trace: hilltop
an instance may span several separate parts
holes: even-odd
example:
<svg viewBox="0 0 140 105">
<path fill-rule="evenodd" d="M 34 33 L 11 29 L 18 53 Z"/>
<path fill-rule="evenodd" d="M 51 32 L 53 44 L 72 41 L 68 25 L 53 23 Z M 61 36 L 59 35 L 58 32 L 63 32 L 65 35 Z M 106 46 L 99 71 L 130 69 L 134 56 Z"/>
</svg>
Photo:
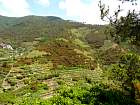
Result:
<svg viewBox="0 0 140 105">
<path fill-rule="evenodd" d="M 10 39 L 16 41 L 33 41 L 35 37 L 36 38 L 40 37 L 44 35 L 53 36 L 57 36 L 68 30 L 68 28 L 80 26 L 78 25 L 84 25 L 82 24 L 70 23 L 66 20 L 64 20 L 58 17 L 50 16 L 42 17 L 44 16 L 27 16 L 19 18 L 13 17 L 8 17 L 0 16 L 0 37 L 6 39 Z"/>
</svg>

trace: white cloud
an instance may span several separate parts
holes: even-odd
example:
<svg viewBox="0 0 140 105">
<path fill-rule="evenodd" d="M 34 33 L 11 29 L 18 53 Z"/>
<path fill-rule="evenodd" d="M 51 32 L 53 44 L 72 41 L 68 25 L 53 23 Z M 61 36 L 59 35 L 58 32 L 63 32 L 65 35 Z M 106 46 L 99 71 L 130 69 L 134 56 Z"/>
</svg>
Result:
<svg viewBox="0 0 140 105">
<path fill-rule="evenodd" d="M 25 16 L 30 14 L 29 6 L 26 0 L 0 0 L 0 14 L 6 16 L 14 17 L 18 17 Z"/>
<path fill-rule="evenodd" d="M 82 1 L 84 0 L 64 0 L 59 3 L 59 8 L 64 10 L 66 11 L 66 15 L 70 17 L 79 17 L 80 19 L 80 21 L 92 24 L 103 24 L 106 22 L 101 21 L 100 18 L 100 13 L 98 5 L 99 1 L 100 0 L 91 0 L 91 1 L 90 5 L 89 3 L 87 4 Z M 117 9 L 119 4 L 122 5 L 120 1 L 114 0 L 102 0 L 104 4 L 105 3 L 107 5 L 109 5 L 110 9 L 110 13 L 112 14 L 115 10 L 116 9 Z M 122 9 L 124 9 L 124 11 L 120 14 L 122 15 L 126 15 L 127 12 L 126 11 L 130 10 L 128 9 L 132 9 L 136 8 L 136 10 L 140 10 L 140 6 L 137 6 L 139 5 L 133 7 L 131 4 L 132 3 L 125 3 L 124 5 L 123 3 Z"/>
<path fill-rule="evenodd" d="M 38 3 L 43 6 L 49 6 L 50 4 L 49 0 L 38 0 Z"/>
</svg>

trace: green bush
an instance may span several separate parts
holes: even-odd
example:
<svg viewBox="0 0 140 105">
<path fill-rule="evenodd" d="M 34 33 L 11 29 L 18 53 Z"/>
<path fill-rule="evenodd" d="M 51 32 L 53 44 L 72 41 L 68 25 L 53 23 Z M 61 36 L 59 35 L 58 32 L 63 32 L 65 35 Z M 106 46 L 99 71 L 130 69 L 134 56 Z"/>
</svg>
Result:
<svg viewBox="0 0 140 105">
<path fill-rule="evenodd" d="M 33 92 L 37 92 L 37 91 L 42 89 L 47 90 L 48 90 L 48 88 L 47 84 L 40 82 L 36 81 L 36 82 L 31 83 L 30 88 Z"/>
<path fill-rule="evenodd" d="M 4 93 L 0 93 L 0 104 L 2 105 L 6 105 L 15 103 L 16 96 L 12 93 L 6 92 Z"/>
<path fill-rule="evenodd" d="M 103 84 L 99 84 L 101 83 L 97 84 L 89 88 L 89 87 L 75 86 L 70 87 L 68 86 L 64 86 L 59 89 L 61 90 L 58 90 L 58 94 L 59 95 L 55 96 L 49 100 L 51 104 L 52 105 L 135 105 L 134 101 L 129 96 L 125 95 L 126 94 L 120 91 L 121 90 L 112 89 L 107 86 Z"/>
</svg>

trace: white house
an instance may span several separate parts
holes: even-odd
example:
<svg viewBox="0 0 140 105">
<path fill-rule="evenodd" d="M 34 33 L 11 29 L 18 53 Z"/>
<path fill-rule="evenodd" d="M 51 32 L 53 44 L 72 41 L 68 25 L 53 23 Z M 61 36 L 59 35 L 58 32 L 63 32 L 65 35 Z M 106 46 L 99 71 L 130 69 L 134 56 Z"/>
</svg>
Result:
<svg viewBox="0 0 140 105">
<path fill-rule="evenodd" d="M 11 45 L 2 43 L 0 43 L 0 48 L 12 50 L 14 50 Z"/>
</svg>

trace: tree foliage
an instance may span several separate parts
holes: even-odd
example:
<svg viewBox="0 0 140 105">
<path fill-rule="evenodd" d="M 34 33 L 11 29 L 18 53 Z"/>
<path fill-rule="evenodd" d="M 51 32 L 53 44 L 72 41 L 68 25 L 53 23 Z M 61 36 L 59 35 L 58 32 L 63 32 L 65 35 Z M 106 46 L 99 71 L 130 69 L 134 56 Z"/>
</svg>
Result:
<svg viewBox="0 0 140 105">
<path fill-rule="evenodd" d="M 137 80 L 139 80 L 139 75 L 140 71 L 139 66 L 140 68 L 140 60 L 138 55 L 132 53 L 128 53 L 128 54 L 123 55 L 120 60 L 119 64 L 115 64 L 111 70 L 113 78 L 115 78 L 117 80 L 122 82 L 122 87 L 125 91 L 129 91 L 130 93 L 131 100 L 132 98 L 134 101 L 135 97 L 135 89 L 134 82 Z"/>
<path fill-rule="evenodd" d="M 122 11 L 120 6 L 118 6 L 118 8 L 111 17 L 109 14 L 109 9 L 110 11 L 109 6 L 107 9 L 104 3 L 103 5 L 101 1 L 99 1 L 99 5 L 101 14 L 101 19 L 105 21 L 108 21 L 111 27 L 111 31 L 108 33 L 112 36 L 115 41 L 119 43 L 120 41 L 124 41 L 128 40 L 134 44 L 135 44 L 139 45 L 140 37 L 140 29 L 139 31 L 140 25 L 140 17 L 139 19 L 140 14 L 135 11 L 136 10 L 130 11 L 129 10 L 126 16 L 123 16 L 119 17 L 119 13 Z M 135 2 L 133 1 L 132 1 L 130 2 Z"/>
</svg>

